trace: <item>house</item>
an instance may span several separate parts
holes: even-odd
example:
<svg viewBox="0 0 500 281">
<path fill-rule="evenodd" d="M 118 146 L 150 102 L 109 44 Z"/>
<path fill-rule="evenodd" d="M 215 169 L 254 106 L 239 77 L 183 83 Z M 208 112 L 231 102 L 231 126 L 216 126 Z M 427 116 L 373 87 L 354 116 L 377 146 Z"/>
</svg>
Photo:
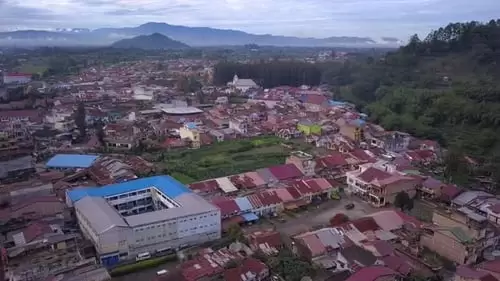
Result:
<svg viewBox="0 0 500 281">
<path fill-rule="evenodd" d="M 283 210 L 283 203 L 274 190 L 270 190 L 268 191 L 263 191 L 252 194 L 247 196 L 248 201 L 250 202 L 253 208 L 252 211 L 255 214 L 261 216 L 274 216 L 279 213 Z"/>
<path fill-rule="evenodd" d="M 372 266 L 366 267 L 361 269 L 353 274 L 347 279 L 344 281 L 392 281 L 399 280 L 400 275 L 396 272 L 388 267 L 380 266 Z"/>
<path fill-rule="evenodd" d="M 229 128 L 234 130 L 243 135 L 247 134 L 248 130 L 248 123 L 246 119 L 244 118 L 237 117 L 229 120 Z"/>
<path fill-rule="evenodd" d="M 0 180 L 14 179 L 18 180 L 25 177 L 29 176 L 35 173 L 35 167 L 34 160 L 32 156 L 26 156 L 18 158 L 0 162 Z"/>
<path fill-rule="evenodd" d="M 290 155 L 286 160 L 286 164 L 293 164 L 306 176 L 314 176 L 315 174 L 316 163 L 313 159 L 313 156 L 309 154 L 305 153 L 301 151 L 295 151 L 290 154 Z"/>
<path fill-rule="evenodd" d="M 326 178 L 332 179 L 345 178 L 345 173 L 351 169 L 351 166 L 347 160 L 346 156 L 340 153 L 334 153 L 327 156 L 321 157 L 316 159 L 316 164 L 315 166 L 317 174 L 322 176 Z"/>
<path fill-rule="evenodd" d="M 281 238 L 281 234 L 279 232 L 272 230 L 259 230 L 249 234 L 246 236 L 248 243 L 252 250 L 256 251 L 258 250 L 262 251 L 265 255 L 274 255 L 278 253 L 281 248 L 283 248 L 284 244 Z"/>
<path fill-rule="evenodd" d="M 420 245 L 426 247 L 444 257 L 459 264 L 470 264 L 475 262 L 485 248 L 498 244 L 498 237 L 488 229 L 488 220 L 483 216 L 475 213 L 471 210 L 463 207 L 455 210 L 443 209 L 435 208 L 432 219 L 433 225 L 425 227 L 420 240 Z"/>
<path fill-rule="evenodd" d="M 447 185 L 434 178 L 430 177 L 429 177 L 423 181 L 419 188 L 423 197 L 425 198 L 434 199 L 440 198 L 442 194 L 442 192 L 443 188 Z"/>
<path fill-rule="evenodd" d="M 55 216 L 59 214 L 63 214 L 65 208 L 65 204 L 58 198 L 54 196 L 37 196 L 24 199 L 20 202 L 16 202 L 7 208 L 0 210 L 0 220 L 5 221 L 12 219 L 17 219 L 21 218 L 28 219 L 33 219 L 51 216 Z"/>
<path fill-rule="evenodd" d="M 200 148 L 201 144 L 200 137 L 200 133 L 197 126 L 194 122 L 191 122 L 187 123 L 179 129 L 181 139 L 188 139 L 191 143 L 191 147 L 194 148 Z"/>
<path fill-rule="evenodd" d="M 375 132 L 373 131 L 370 135 L 368 139 L 370 145 L 373 146 L 385 149 L 386 151 L 401 152 L 407 150 L 411 140 L 411 136 L 407 133 L 394 131 L 390 131 Z"/>
<path fill-rule="evenodd" d="M 317 124 L 314 123 L 308 120 L 303 120 L 305 121 L 300 121 L 297 125 L 297 130 L 304 134 L 306 136 L 317 135 L 321 135 L 321 129 L 322 131 L 321 125 Z"/>
<path fill-rule="evenodd" d="M 267 168 L 268 171 L 271 175 L 274 178 L 278 181 L 287 181 L 300 178 L 304 176 L 304 175 L 301 171 L 296 165 L 288 163 L 289 164 L 286 164 L 278 165 Z"/>
<path fill-rule="evenodd" d="M 267 280 L 270 274 L 267 266 L 263 263 L 255 258 L 249 257 L 243 261 L 240 265 L 235 268 L 226 269 L 223 275 L 225 281 L 262 281 Z"/>
<path fill-rule="evenodd" d="M 105 135 L 104 140 L 107 148 L 115 150 L 129 150 L 137 145 L 140 137 L 141 129 L 128 122 L 124 122 L 122 123 L 115 123 L 107 124 L 103 129 Z"/>
<path fill-rule="evenodd" d="M 396 196 L 399 192 L 403 191 L 408 193 L 411 198 L 415 195 L 417 185 L 420 184 L 421 179 L 416 177 L 407 176 L 400 174 L 394 170 L 389 170 L 389 166 L 385 166 L 380 167 L 375 164 L 368 163 L 361 165 L 359 169 L 354 171 L 350 171 L 346 173 L 347 183 L 348 186 L 346 191 L 350 193 L 356 194 L 369 202 L 376 207 L 381 207 L 387 204 L 393 204 Z"/>
</svg>

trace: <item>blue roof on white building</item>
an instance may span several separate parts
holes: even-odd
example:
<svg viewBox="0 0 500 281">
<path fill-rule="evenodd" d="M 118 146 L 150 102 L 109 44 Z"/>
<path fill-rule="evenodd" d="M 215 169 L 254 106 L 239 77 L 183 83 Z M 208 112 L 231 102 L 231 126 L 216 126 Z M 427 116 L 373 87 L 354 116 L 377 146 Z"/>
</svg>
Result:
<svg viewBox="0 0 500 281">
<path fill-rule="evenodd" d="M 93 155 L 71 154 L 57 154 L 50 159 L 45 165 L 49 168 L 86 168 L 90 167 L 99 156 L 97 155 Z"/>
<path fill-rule="evenodd" d="M 184 185 L 173 178 L 166 175 L 156 176 L 138 179 L 120 183 L 98 187 L 81 188 L 72 190 L 67 192 L 67 195 L 72 202 L 76 202 L 86 196 L 97 197 L 107 197 L 144 189 L 151 187 L 155 187 L 167 196 L 171 198 L 175 198 L 183 194 L 192 192 L 191 190 Z"/>
</svg>

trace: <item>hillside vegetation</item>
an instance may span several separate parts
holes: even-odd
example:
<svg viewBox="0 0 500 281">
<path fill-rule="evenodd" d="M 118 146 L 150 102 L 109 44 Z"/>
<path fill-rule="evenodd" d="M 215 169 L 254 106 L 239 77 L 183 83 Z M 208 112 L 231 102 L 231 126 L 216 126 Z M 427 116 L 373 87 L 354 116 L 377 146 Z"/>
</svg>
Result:
<svg viewBox="0 0 500 281">
<path fill-rule="evenodd" d="M 123 39 L 116 42 L 111 45 L 111 47 L 116 48 L 121 48 L 128 49 L 132 48 L 136 49 L 151 50 L 177 49 L 182 49 L 190 47 L 189 46 L 181 42 L 172 39 L 166 36 L 159 33 L 154 33 L 150 35 L 143 35 L 128 39 Z"/>
<path fill-rule="evenodd" d="M 407 45 L 379 60 L 371 59 L 361 62 L 351 62 L 330 71 L 324 77 L 325 81 L 334 86 L 335 94 L 358 105 L 376 122 L 390 130 L 400 130 L 408 132 L 418 137 L 438 140 L 456 155 L 465 154 L 485 163 L 484 175 L 493 175 L 495 179 L 500 179 L 500 79 L 500 19 L 484 24 L 476 22 L 451 24 L 432 32 L 422 41 L 415 34 Z"/>
</svg>

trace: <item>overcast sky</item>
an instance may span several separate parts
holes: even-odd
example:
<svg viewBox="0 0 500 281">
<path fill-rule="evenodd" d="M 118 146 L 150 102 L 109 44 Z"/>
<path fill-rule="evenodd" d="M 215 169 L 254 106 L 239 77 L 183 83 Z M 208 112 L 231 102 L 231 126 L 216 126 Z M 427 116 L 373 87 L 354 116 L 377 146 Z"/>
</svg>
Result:
<svg viewBox="0 0 500 281">
<path fill-rule="evenodd" d="M 250 33 L 299 36 L 304 37 L 354 36 L 369 36 L 376 37 L 389 36 L 404 39 L 415 33 L 425 35 L 432 29 L 445 25 L 450 22 L 476 21 L 486 21 L 493 18 L 500 18 L 500 0 L 0 0 L 0 30 L 67 28 L 81 27 L 87 28 L 136 26 L 151 21 L 190 26 L 205 26 L 209 27 L 242 30 Z"/>
</svg>

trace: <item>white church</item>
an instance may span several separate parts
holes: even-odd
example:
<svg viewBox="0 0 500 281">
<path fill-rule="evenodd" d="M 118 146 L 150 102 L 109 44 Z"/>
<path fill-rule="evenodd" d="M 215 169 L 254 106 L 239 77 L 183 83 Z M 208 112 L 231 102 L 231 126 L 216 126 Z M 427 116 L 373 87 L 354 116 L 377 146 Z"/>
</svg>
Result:
<svg viewBox="0 0 500 281">
<path fill-rule="evenodd" d="M 227 85 L 243 92 L 245 92 L 250 89 L 252 88 L 256 88 L 259 86 L 251 79 L 239 79 L 237 75 L 235 74 L 233 78 L 233 81 L 227 83 Z"/>
</svg>

